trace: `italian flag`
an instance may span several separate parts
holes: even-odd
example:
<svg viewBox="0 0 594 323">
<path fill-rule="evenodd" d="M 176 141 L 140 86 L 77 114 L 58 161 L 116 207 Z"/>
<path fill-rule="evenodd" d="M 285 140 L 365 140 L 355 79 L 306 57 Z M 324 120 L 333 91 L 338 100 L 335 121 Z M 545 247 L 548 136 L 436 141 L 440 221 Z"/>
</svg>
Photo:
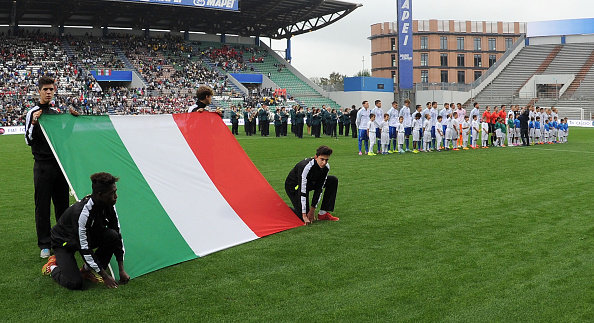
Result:
<svg viewBox="0 0 594 323">
<path fill-rule="evenodd" d="M 108 69 L 102 70 L 101 69 L 96 71 L 97 75 L 104 75 L 108 76 L 111 75 L 111 70 Z"/>
<path fill-rule="evenodd" d="M 125 265 L 129 276 L 134 277 L 174 264 L 199 257 L 271 234 L 303 225 L 286 204 L 262 176 L 217 114 L 205 112 L 185 114 L 137 116 L 95 116 L 47 115 L 40 119 L 45 134 L 77 200 L 91 193 L 90 175 L 97 172 L 108 172 L 119 177 L 117 209 L 126 252 Z"/>
</svg>

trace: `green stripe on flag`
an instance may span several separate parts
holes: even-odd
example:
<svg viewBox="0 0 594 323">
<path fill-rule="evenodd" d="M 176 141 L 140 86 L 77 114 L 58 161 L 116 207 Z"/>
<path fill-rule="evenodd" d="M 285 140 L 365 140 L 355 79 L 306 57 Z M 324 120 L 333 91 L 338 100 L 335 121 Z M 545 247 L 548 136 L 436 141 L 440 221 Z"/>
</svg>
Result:
<svg viewBox="0 0 594 323">
<path fill-rule="evenodd" d="M 83 116 L 75 117 L 66 114 L 62 115 L 45 115 L 40 119 L 43 127 L 75 192 L 80 199 L 91 192 L 90 175 L 97 172 L 108 172 L 121 178 L 118 184 L 118 201 L 116 205 L 121 225 L 126 252 L 125 261 L 127 273 L 133 278 L 157 269 L 198 257 L 185 241 L 165 211 L 131 157 L 114 128 L 108 116 Z M 133 232 L 125 229 L 135 227 Z"/>
</svg>

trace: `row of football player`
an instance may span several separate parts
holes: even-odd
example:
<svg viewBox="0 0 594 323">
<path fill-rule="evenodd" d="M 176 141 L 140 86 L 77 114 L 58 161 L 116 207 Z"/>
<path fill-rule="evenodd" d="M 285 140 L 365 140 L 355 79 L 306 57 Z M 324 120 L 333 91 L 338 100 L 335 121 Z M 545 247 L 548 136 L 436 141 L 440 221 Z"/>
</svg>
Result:
<svg viewBox="0 0 594 323">
<path fill-rule="evenodd" d="M 506 136 L 508 146 L 519 146 L 521 141 L 521 134 L 520 121 L 511 115 L 506 125 L 502 118 L 498 118 L 494 125 L 488 123 L 486 117 L 479 123 L 477 115 L 473 115 L 473 120 L 469 121 L 469 116 L 464 116 L 464 122 L 459 123 L 456 111 L 443 122 L 442 116 L 438 116 L 435 126 L 430 125 L 431 116 L 426 113 L 423 123 L 420 113 L 416 113 L 412 125 L 413 153 L 424 151 L 458 150 L 479 149 L 477 144 L 480 134 L 481 144 L 480 148 L 488 148 L 489 136 L 493 137 L 494 146 L 505 147 Z M 385 113 L 383 117 L 383 122 L 376 123 L 376 116 L 371 113 L 367 131 L 359 134 L 363 136 L 359 142 L 359 155 L 363 154 L 361 143 L 365 144 L 365 154 L 374 155 L 374 146 L 377 140 L 378 154 L 403 153 L 410 151 L 407 140 L 405 143 L 406 129 L 401 115 L 396 127 L 389 127 L 389 114 Z M 540 116 L 529 122 L 528 137 L 529 144 L 562 143 L 567 142 L 568 129 L 567 118 L 557 121 L 557 116 L 551 124 L 547 118 L 544 123 L 540 124 Z M 470 139 L 470 149 L 468 143 Z M 378 123 L 379 127 L 375 127 Z"/>
</svg>

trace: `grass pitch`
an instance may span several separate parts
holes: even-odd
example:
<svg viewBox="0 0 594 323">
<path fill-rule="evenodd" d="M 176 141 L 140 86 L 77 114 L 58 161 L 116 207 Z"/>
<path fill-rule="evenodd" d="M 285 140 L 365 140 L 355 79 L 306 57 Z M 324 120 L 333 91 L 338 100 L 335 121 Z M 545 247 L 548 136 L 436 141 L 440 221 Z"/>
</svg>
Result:
<svg viewBox="0 0 594 323">
<path fill-rule="evenodd" d="M 240 129 L 239 142 L 275 190 L 287 201 L 283 184 L 287 173 L 300 159 L 311 156 L 319 145 L 326 144 L 335 150 L 330 160 L 331 173 L 339 178 L 338 200 L 334 214 L 341 220 L 333 223 L 325 221 L 283 232 L 139 277 L 116 290 L 109 290 L 101 285 L 87 285 L 84 292 L 67 291 L 39 272 L 45 260 L 38 257 L 33 212 L 32 155 L 22 136 L 0 136 L 1 171 L 0 218 L 0 289 L 4 297 L 0 311 L 0 320 L 15 322 L 57 321 L 194 321 L 255 322 L 278 321 L 318 322 L 331 321 L 462 321 L 469 322 L 518 321 L 590 321 L 594 315 L 594 215 L 592 210 L 594 173 L 594 129 L 571 128 L 568 144 L 466 151 L 379 156 L 358 156 L 355 138 L 276 138 L 246 137 Z"/>
</svg>

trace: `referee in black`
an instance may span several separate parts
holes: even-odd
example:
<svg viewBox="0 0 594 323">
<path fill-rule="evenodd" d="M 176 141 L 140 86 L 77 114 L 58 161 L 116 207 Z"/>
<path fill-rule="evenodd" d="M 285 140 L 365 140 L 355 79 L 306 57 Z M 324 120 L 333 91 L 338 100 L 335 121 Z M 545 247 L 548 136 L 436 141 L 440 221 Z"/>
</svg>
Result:
<svg viewBox="0 0 594 323">
<path fill-rule="evenodd" d="M 51 227 L 50 210 L 51 201 L 53 202 L 56 222 L 69 205 L 69 186 L 38 123 L 38 119 L 44 114 L 58 114 L 59 111 L 49 106 L 55 94 L 55 80 L 45 75 L 38 80 L 39 103 L 26 114 L 25 135 L 26 143 L 30 146 L 34 159 L 34 183 L 35 217 L 38 245 L 41 250 L 40 257 L 49 258 L 51 245 L 50 232 Z M 78 113 L 70 108 L 70 113 L 76 116 Z"/>
<path fill-rule="evenodd" d="M 320 146 L 316 151 L 316 156 L 312 158 L 307 158 L 301 161 L 291 170 L 286 179 L 285 184 L 285 190 L 293 205 L 293 211 L 306 225 L 311 223 L 315 220 L 314 213 L 324 189 L 322 204 L 318 216 L 318 220 L 324 220 L 337 221 L 340 219 L 328 213 L 334 210 L 338 184 L 338 179 L 334 176 L 328 176 L 329 168 L 328 161 L 333 150 L 327 146 Z M 310 208 L 308 199 L 310 191 L 314 191 Z"/>
</svg>

